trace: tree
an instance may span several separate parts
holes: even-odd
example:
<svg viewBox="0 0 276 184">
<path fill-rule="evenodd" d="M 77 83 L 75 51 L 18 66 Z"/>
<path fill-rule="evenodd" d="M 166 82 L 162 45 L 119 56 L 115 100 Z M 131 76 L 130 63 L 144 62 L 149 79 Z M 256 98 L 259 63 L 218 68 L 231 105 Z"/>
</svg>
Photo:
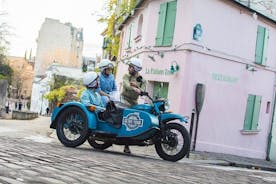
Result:
<svg viewBox="0 0 276 184">
<path fill-rule="evenodd" d="M 120 41 L 120 35 L 117 31 L 117 30 L 119 26 L 130 13 L 134 8 L 136 6 L 137 0 L 123 0 L 119 1 L 115 0 L 107 0 L 108 2 L 106 5 L 106 11 L 108 12 L 107 15 L 101 17 L 99 21 L 107 24 L 106 34 L 105 36 L 106 44 L 105 49 L 109 54 L 109 59 L 114 58 L 118 58 L 118 53 Z"/>
<path fill-rule="evenodd" d="M 6 64 L 1 64 L 0 62 L 0 79 L 7 79 L 8 83 L 11 84 L 11 80 L 13 73 L 13 71 L 10 66 Z"/>
<path fill-rule="evenodd" d="M 51 91 L 44 96 L 50 103 L 50 109 L 53 109 L 57 104 L 58 103 L 62 103 L 67 101 L 71 101 L 73 100 L 78 101 L 80 96 L 80 91 L 83 91 L 84 87 L 82 85 L 82 81 L 69 78 L 68 78 L 64 76 L 54 75 L 54 76 L 50 84 Z"/>
<path fill-rule="evenodd" d="M 7 80 L 9 84 L 11 84 L 11 80 L 13 72 L 13 71 L 10 66 L 6 64 L 6 54 L 7 46 L 9 43 L 6 39 L 6 37 L 9 33 L 8 29 L 8 25 L 4 22 L 3 21 L 0 25 L 0 79 L 5 79 Z M 2 19 L 5 14 L 5 13 L 0 12 L 0 19 L 2 22 Z"/>
<path fill-rule="evenodd" d="M 23 81 L 27 80 L 27 79 L 26 75 L 23 74 L 25 73 L 19 70 L 15 70 L 13 73 L 13 81 L 11 81 L 11 83 L 14 88 L 14 89 L 11 95 L 15 98 L 20 98 L 22 96 L 23 86 Z"/>
</svg>

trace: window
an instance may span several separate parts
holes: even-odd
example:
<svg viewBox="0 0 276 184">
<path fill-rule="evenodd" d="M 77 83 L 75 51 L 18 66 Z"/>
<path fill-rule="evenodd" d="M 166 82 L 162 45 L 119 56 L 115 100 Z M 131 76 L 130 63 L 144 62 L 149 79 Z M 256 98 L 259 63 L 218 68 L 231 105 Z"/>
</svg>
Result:
<svg viewBox="0 0 276 184">
<path fill-rule="evenodd" d="M 103 40 L 103 44 L 102 49 L 106 49 L 108 44 L 108 39 L 105 37 Z"/>
<path fill-rule="evenodd" d="M 267 56 L 267 48 L 269 36 L 269 32 L 267 28 L 260 26 L 258 26 L 257 37 L 256 42 L 255 59 L 255 63 L 257 64 L 264 65 L 266 64 Z"/>
<path fill-rule="evenodd" d="M 167 100 L 168 91 L 169 83 L 165 82 L 154 82 L 153 93 L 153 97 L 156 98 L 160 97 L 162 98 L 166 98 Z"/>
<path fill-rule="evenodd" d="M 253 95 L 249 94 L 247 100 L 246 115 L 245 113 L 244 129 L 242 130 L 251 130 L 253 131 L 257 130 L 259 118 L 260 109 L 261 105 L 261 99 L 262 97 L 257 95 Z"/>
<path fill-rule="evenodd" d="M 156 39 L 156 46 L 171 46 L 172 44 L 174 33 L 175 22 L 176 12 L 177 1 L 170 1 L 172 2 L 163 3 L 160 5 L 159 18 L 158 23 L 158 27 Z"/>
<path fill-rule="evenodd" d="M 131 48 L 132 44 L 132 39 L 131 41 L 132 33 L 132 24 L 130 24 L 128 28 L 128 35 L 127 44 L 127 48 Z"/>
<path fill-rule="evenodd" d="M 83 36 L 82 32 L 78 32 L 76 36 L 77 41 L 83 41 Z"/>
<path fill-rule="evenodd" d="M 140 36 L 142 33 L 142 29 L 143 19 L 143 15 L 140 15 L 138 23 L 137 34 L 137 36 Z"/>
</svg>

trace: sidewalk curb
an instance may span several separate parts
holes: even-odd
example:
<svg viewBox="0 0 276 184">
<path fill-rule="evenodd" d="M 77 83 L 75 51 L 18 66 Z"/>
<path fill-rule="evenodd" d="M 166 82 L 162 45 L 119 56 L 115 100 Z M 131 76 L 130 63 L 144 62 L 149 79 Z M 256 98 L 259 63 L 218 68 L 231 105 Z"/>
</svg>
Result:
<svg viewBox="0 0 276 184">
<path fill-rule="evenodd" d="M 263 166 L 258 164 L 245 163 L 237 162 L 229 162 L 230 165 L 229 166 L 235 167 L 239 167 L 243 168 L 252 169 L 258 170 L 269 171 L 276 172 L 276 167 Z"/>
<path fill-rule="evenodd" d="M 243 168 L 258 170 L 268 171 L 275 172 L 276 172 L 276 166 L 274 167 L 266 166 L 257 164 L 247 163 L 233 161 L 223 160 L 214 160 L 208 159 L 206 160 L 193 160 L 193 162 L 199 163 L 212 165 L 227 166 Z"/>
</svg>

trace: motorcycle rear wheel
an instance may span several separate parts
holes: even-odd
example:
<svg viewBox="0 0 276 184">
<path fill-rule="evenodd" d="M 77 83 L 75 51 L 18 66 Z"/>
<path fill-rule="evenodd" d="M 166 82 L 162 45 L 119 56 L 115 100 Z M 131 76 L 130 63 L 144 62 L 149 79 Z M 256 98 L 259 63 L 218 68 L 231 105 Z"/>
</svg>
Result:
<svg viewBox="0 0 276 184">
<path fill-rule="evenodd" d="M 104 150 L 110 147 L 111 145 L 112 147 L 112 143 L 101 141 L 94 140 L 96 139 L 92 136 L 89 136 L 87 140 L 91 147 L 95 148 L 93 149 Z"/>
<path fill-rule="evenodd" d="M 68 107 L 61 112 L 57 120 L 57 125 L 56 130 L 58 139 L 59 139 L 62 144 L 68 147 L 76 147 L 84 143 L 89 135 L 88 122 L 86 114 L 79 108 L 77 107 Z"/>
<path fill-rule="evenodd" d="M 160 138 L 161 139 L 155 143 L 155 148 L 157 153 L 162 159 L 175 162 L 181 159 L 188 153 L 190 145 L 190 139 L 189 134 L 185 128 L 181 125 L 177 123 L 169 123 L 166 125 L 165 136 Z"/>
</svg>

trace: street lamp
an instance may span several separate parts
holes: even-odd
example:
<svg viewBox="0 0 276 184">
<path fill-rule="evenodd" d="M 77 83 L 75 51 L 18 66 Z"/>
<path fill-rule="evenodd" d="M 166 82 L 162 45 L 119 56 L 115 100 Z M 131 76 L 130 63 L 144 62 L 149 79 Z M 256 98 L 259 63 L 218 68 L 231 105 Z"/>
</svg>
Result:
<svg viewBox="0 0 276 184">
<path fill-rule="evenodd" d="M 179 66 L 177 62 L 175 61 L 174 60 L 171 64 L 170 68 L 170 72 L 173 74 L 179 71 Z"/>
</svg>

